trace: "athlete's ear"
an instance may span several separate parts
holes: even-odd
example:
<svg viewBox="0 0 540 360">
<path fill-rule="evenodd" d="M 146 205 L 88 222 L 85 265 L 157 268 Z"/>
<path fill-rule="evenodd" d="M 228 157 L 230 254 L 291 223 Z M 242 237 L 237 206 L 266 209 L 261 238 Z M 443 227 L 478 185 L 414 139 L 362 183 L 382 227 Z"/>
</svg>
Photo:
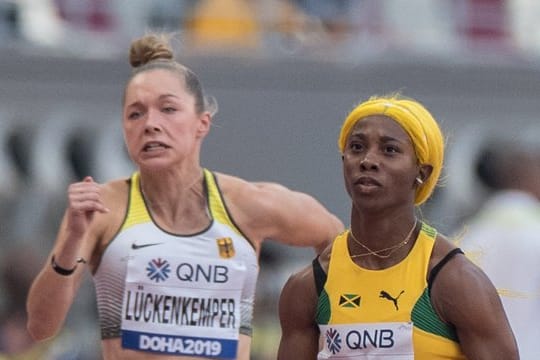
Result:
<svg viewBox="0 0 540 360">
<path fill-rule="evenodd" d="M 424 182 L 429 178 L 433 170 L 433 169 L 432 165 L 426 164 L 422 164 L 421 166 L 420 164 L 419 172 L 417 176 L 417 178 Z"/>
<path fill-rule="evenodd" d="M 209 112 L 205 111 L 199 117 L 199 125 L 197 130 L 197 134 L 199 138 L 205 137 L 208 133 L 210 129 L 211 123 L 211 116 Z"/>
</svg>

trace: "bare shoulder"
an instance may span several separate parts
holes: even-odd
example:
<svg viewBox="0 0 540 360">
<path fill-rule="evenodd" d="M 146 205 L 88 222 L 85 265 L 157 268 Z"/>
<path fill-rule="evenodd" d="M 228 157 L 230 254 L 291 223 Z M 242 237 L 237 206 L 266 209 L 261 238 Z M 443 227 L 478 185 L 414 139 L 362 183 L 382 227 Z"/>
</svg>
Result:
<svg viewBox="0 0 540 360">
<path fill-rule="evenodd" d="M 332 235 L 336 234 L 343 229 L 343 225 L 339 219 L 328 211 L 315 197 L 305 192 L 292 189 L 284 185 L 275 182 L 255 181 L 249 181 L 233 176 L 220 173 L 216 173 L 220 188 L 229 207 L 240 213 L 250 217 L 252 221 L 257 219 L 266 223 L 286 223 L 298 225 L 300 220 L 305 221 L 311 226 L 316 225 L 315 229 L 320 229 L 317 224 L 322 223 L 324 228 L 330 224 Z"/>
<path fill-rule="evenodd" d="M 258 230 L 265 222 L 268 217 L 270 205 L 268 203 L 270 197 L 256 183 L 250 182 L 238 177 L 220 173 L 215 173 L 220 190 L 228 210 L 234 221 L 243 233 L 258 247 L 260 243 L 264 240 L 264 234 Z"/>
<path fill-rule="evenodd" d="M 446 255 L 456 247 L 441 237 L 437 239 L 433 254 L 435 259 L 450 259 L 447 261 L 439 260 L 438 264 L 445 264 L 440 269 L 436 278 L 431 285 L 431 298 L 433 306 L 441 319 L 455 327 L 463 352 L 468 358 L 487 359 L 515 359 L 519 358 L 518 352 L 514 336 L 500 298 L 495 287 L 489 278 L 481 269 L 462 254 L 458 254 L 450 258 Z"/>
<path fill-rule="evenodd" d="M 221 173 L 215 173 L 217 178 L 218 184 L 222 192 L 227 199 L 241 206 L 253 206 L 253 204 L 258 204 L 262 206 L 271 202 L 273 198 L 264 196 L 278 192 L 287 192 L 291 191 L 287 187 L 275 182 L 258 182 L 248 181 L 239 177 Z"/>
<path fill-rule="evenodd" d="M 439 267 L 436 277 L 433 282 L 431 291 L 433 303 L 437 311 L 442 318 L 447 321 L 453 323 L 457 313 L 469 307 L 482 306 L 482 302 L 489 302 L 492 297 L 497 296 L 496 290 L 487 275 L 476 265 L 460 252 L 451 257 L 447 257 L 449 253 L 457 247 L 442 236 L 438 236 L 433 252 L 430 265 L 430 272 L 435 266 Z"/>
<path fill-rule="evenodd" d="M 287 282 L 287 286 L 296 290 L 304 291 L 305 290 L 314 289 L 313 284 L 314 277 L 313 268 L 311 264 L 305 266 L 301 269 L 291 274 Z"/>
<path fill-rule="evenodd" d="M 301 295 L 297 298 L 300 298 L 308 304 L 310 303 L 309 299 L 316 299 L 318 296 L 316 286 L 316 280 L 315 267 L 320 266 L 320 270 L 327 275 L 332 246 L 330 245 L 325 248 L 317 258 L 313 260 L 313 263 L 307 265 L 290 276 L 283 290 L 283 294 L 296 296 Z"/>
<path fill-rule="evenodd" d="M 219 173 L 217 176 L 218 182 L 231 215 L 243 233 L 247 235 L 255 244 L 259 244 L 266 240 L 270 239 L 287 245 L 313 247 L 319 253 L 343 229 L 343 225 L 339 219 L 325 208 L 319 201 L 309 194 L 300 191 L 292 190 L 282 184 L 271 182 L 251 182 L 232 176 Z"/>
<path fill-rule="evenodd" d="M 314 271 L 312 266 L 308 266 L 295 273 L 289 278 L 282 291 L 279 301 L 279 315 L 281 330 L 281 338 L 278 353 L 278 359 L 315 359 L 317 354 L 319 331 L 316 321 L 318 297 Z"/>
<path fill-rule="evenodd" d="M 317 260 L 321 267 L 322 271 L 327 274 L 328 272 L 329 265 L 332 249 L 332 244 L 334 243 L 331 243 L 322 251 Z"/>
<path fill-rule="evenodd" d="M 461 277 L 469 272 L 473 274 L 479 271 L 482 272 L 479 268 L 460 252 L 455 249 L 459 249 L 445 237 L 441 235 L 438 235 L 433 249 L 429 267 L 431 273 L 435 267 L 439 267 L 436 282 L 444 282 L 445 288 L 448 286 L 455 286 L 460 287 L 465 279 Z M 453 251 L 456 251 L 453 256 L 448 255 Z"/>
<path fill-rule="evenodd" d="M 280 219 L 287 211 L 287 202 L 293 202 L 295 192 L 280 184 L 271 182 L 252 182 L 233 176 L 220 173 L 216 173 L 218 183 L 223 195 L 228 208 L 239 225 L 244 228 L 242 230 L 251 235 L 252 238 L 264 241 L 263 237 L 270 234 L 263 234 L 270 224 L 280 224 Z"/>
<path fill-rule="evenodd" d="M 434 245 L 430 261 L 430 269 L 441 262 L 451 251 L 457 248 L 454 244 L 449 241 L 444 235 L 438 234 Z M 461 256 L 453 256 L 456 258 L 461 258 Z"/>
<path fill-rule="evenodd" d="M 100 185 L 100 194 L 105 205 L 110 211 L 107 213 L 96 213 L 92 230 L 96 236 L 96 246 L 92 257 L 97 260 L 100 258 L 103 251 L 119 230 L 126 216 L 129 196 L 129 191 L 130 187 L 128 178 L 123 178 L 110 181 Z"/>
<path fill-rule="evenodd" d="M 130 178 L 123 178 L 121 179 L 117 179 L 103 183 L 102 186 L 103 196 L 107 206 L 111 209 L 116 205 L 118 205 L 118 201 L 125 200 L 127 201 L 129 193 L 130 185 Z"/>
<path fill-rule="evenodd" d="M 317 293 L 315 283 L 315 277 L 312 264 L 310 264 L 294 273 L 289 277 L 282 290 L 280 298 L 280 308 L 282 313 L 291 311 L 297 315 L 299 315 L 299 309 L 308 314 L 314 314 L 314 307 L 317 297 Z M 313 311 L 309 311 L 311 308 Z"/>
</svg>

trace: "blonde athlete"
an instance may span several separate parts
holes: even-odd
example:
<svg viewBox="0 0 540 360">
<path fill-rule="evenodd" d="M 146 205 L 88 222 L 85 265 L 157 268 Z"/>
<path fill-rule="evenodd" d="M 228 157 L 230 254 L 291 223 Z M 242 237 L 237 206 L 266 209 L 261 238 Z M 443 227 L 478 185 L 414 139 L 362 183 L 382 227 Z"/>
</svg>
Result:
<svg viewBox="0 0 540 360">
<path fill-rule="evenodd" d="M 80 286 L 85 262 L 93 276 L 97 297 L 104 359 L 189 359 L 194 358 L 249 359 L 252 314 L 258 268 L 258 256 L 264 240 L 271 239 L 290 245 L 314 247 L 319 253 L 343 228 L 341 222 L 312 197 L 273 183 L 251 183 L 236 177 L 209 171 L 200 165 L 200 145 L 208 133 L 215 110 L 204 95 L 198 79 L 193 72 L 175 61 L 167 39 L 152 34 L 133 42 L 130 52 L 130 61 L 134 69 L 125 89 L 123 103 L 123 128 L 127 149 L 138 170 L 129 178 L 98 184 L 90 176 L 68 188 L 68 204 L 56 242 L 45 265 L 31 287 L 27 303 L 29 331 L 35 339 L 46 339 L 58 334 Z"/>
<path fill-rule="evenodd" d="M 429 198 L 438 181 L 443 162 L 444 150 L 443 138 L 438 125 L 429 112 L 418 102 L 393 95 L 386 97 L 376 97 L 358 105 L 346 118 L 339 139 L 339 148 L 342 154 L 345 185 L 352 200 L 351 225 L 307 268 L 292 276 L 285 285 L 280 300 L 280 314 L 282 337 L 279 349 L 279 359 L 415 359 L 419 360 L 458 359 L 510 360 L 519 358 L 514 337 L 494 286 L 482 271 L 472 263 L 454 246 L 433 228 L 416 217 L 415 208 Z"/>
</svg>

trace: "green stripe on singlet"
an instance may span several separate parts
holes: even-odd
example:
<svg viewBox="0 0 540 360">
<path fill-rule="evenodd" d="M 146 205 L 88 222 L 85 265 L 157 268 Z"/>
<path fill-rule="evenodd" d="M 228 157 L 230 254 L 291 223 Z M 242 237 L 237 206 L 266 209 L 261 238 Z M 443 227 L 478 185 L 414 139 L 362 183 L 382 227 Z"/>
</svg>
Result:
<svg viewBox="0 0 540 360">
<path fill-rule="evenodd" d="M 415 305 L 410 316 L 415 327 L 427 332 L 433 334 L 458 342 L 459 342 L 455 329 L 451 326 L 443 322 L 438 316 L 432 306 L 427 287 Z"/>
</svg>

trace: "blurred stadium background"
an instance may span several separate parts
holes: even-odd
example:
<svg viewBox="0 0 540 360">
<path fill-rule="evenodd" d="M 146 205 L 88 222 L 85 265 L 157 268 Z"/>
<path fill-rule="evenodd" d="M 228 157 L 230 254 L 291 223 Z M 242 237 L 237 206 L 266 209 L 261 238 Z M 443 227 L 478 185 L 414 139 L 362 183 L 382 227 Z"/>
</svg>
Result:
<svg viewBox="0 0 540 360">
<path fill-rule="evenodd" d="M 198 73 L 208 93 L 216 97 L 221 106 L 203 150 L 203 165 L 214 170 L 234 174 L 250 180 L 273 180 L 314 195 L 347 224 L 350 204 L 342 185 L 341 164 L 336 144 L 340 123 L 354 104 L 370 96 L 398 90 L 425 103 L 440 121 L 446 133 L 448 148 L 443 185 L 423 210 L 423 217 L 449 234 L 462 225 L 483 200 L 484 190 L 474 175 L 477 151 L 492 134 L 517 128 L 527 129 L 532 139 L 540 136 L 538 122 L 540 87 L 540 2 L 533 0 L 91 0 L 0 0 L 0 270 L 0 352 L 8 356 L 31 346 L 24 337 L 24 315 L 14 316 L 24 309 L 25 290 L 52 245 L 65 202 L 65 189 L 70 182 L 89 174 L 101 181 L 128 175 L 134 169 L 124 153 L 120 124 L 122 90 L 129 71 L 127 52 L 131 39 L 153 29 L 178 32 L 179 59 Z M 274 359 L 279 338 L 276 297 L 289 274 L 309 262 L 314 254 L 310 249 L 291 249 L 268 243 L 263 249 L 254 334 L 253 359 Z M 88 280 L 67 320 L 66 330 L 55 343 L 49 359 L 99 359 L 99 343 L 92 283 Z M 28 355 L 24 359 L 39 358 L 45 355 Z"/>
</svg>

